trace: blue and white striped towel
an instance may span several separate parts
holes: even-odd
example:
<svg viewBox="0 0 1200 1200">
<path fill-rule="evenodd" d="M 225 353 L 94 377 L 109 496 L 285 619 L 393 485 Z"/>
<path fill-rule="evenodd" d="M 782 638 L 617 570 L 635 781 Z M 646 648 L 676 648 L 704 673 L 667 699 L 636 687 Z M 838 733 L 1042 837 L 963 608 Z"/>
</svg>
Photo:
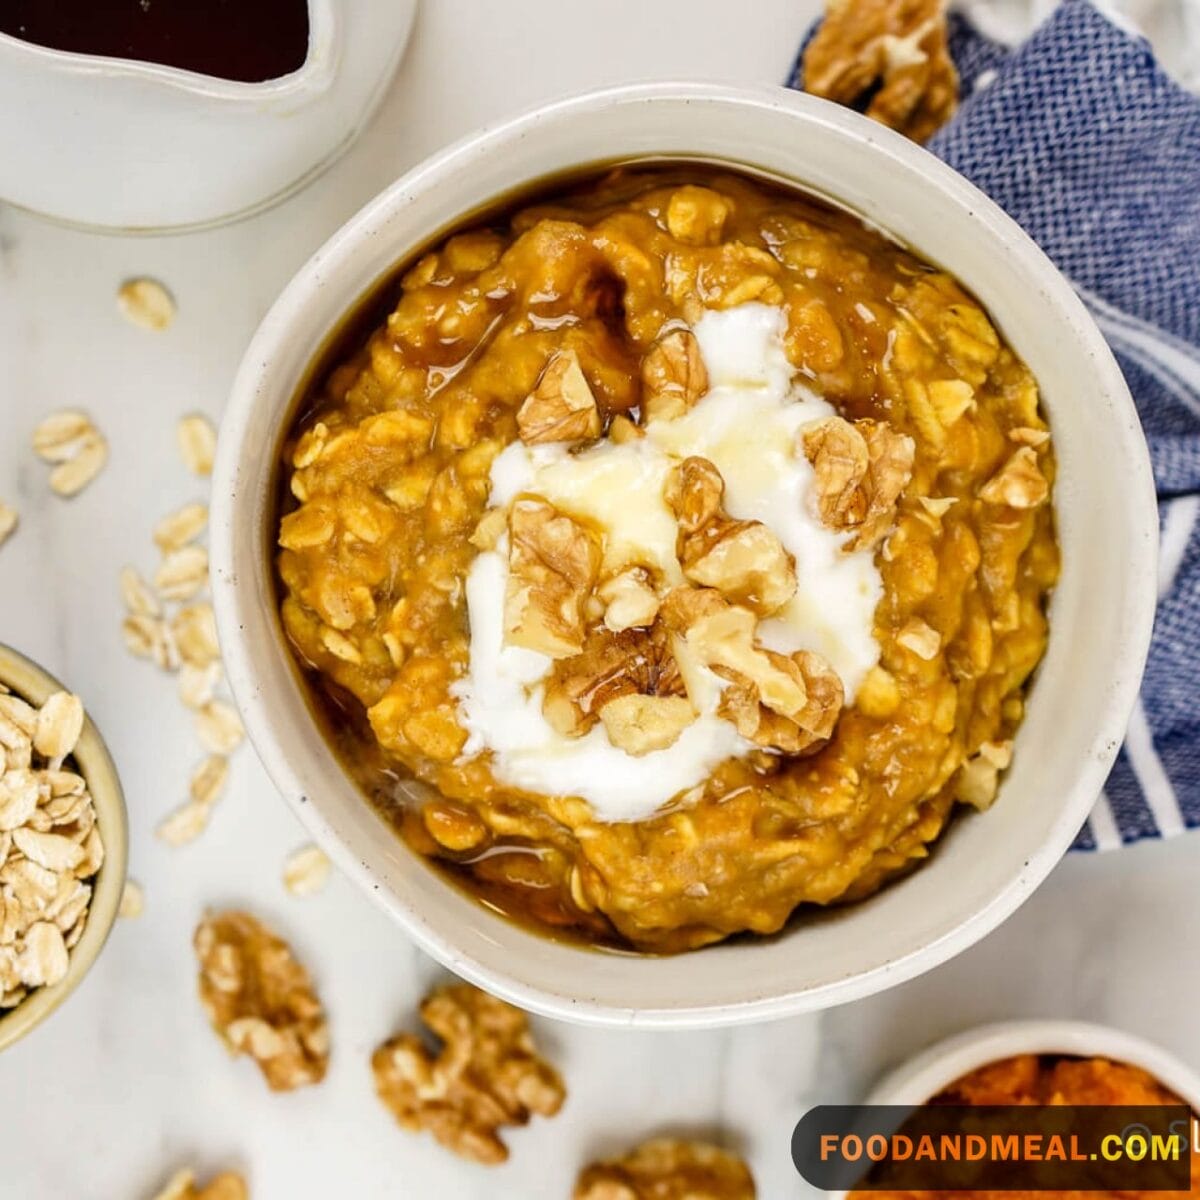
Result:
<svg viewBox="0 0 1200 1200">
<path fill-rule="evenodd" d="M 1014 51 L 985 39 L 960 17 L 952 17 L 950 50 L 961 73 L 963 101 L 954 119 L 930 141 L 928 148 L 968 177 L 1019 221 L 1073 283 L 1108 339 L 1124 371 L 1148 437 L 1160 504 L 1161 554 L 1158 615 L 1143 688 L 1118 759 L 1095 809 L 1075 842 L 1078 849 L 1103 849 L 1200 826 L 1200 430 L 1200 101 L 1163 74 L 1145 41 L 1120 28 L 1085 0 L 1065 0 L 1050 19 Z M 800 67 L 791 85 L 801 86 Z"/>
</svg>

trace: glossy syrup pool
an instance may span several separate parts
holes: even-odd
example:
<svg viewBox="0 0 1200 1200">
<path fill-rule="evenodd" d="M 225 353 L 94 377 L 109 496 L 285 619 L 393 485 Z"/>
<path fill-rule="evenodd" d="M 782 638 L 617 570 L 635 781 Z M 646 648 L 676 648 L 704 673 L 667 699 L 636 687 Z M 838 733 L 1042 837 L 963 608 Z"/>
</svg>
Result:
<svg viewBox="0 0 1200 1200">
<path fill-rule="evenodd" d="M 164 65 L 231 81 L 262 82 L 286 76 L 302 67 L 308 55 L 309 21 L 307 0 L 107 0 L 0 0 L 0 31 L 18 39 L 52 49 L 87 55 L 119 58 Z"/>
</svg>

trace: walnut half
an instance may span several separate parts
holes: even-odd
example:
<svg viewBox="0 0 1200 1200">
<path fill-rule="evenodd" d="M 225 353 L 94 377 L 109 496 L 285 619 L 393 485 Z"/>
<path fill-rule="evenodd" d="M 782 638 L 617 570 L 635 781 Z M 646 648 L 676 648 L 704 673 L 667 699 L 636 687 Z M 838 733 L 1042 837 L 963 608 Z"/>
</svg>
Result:
<svg viewBox="0 0 1200 1200">
<path fill-rule="evenodd" d="M 435 1056 L 417 1036 L 401 1032 L 378 1047 L 371 1060 L 378 1095 L 403 1127 L 415 1131 L 428 1130 L 443 1145 L 459 1156 L 489 1165 L 506 1161 L 509 1151 L 498 1134 L 503 1127 L 525 1125 L 532 1114 L 554 1116 L 565 1100 L 565 1089 L 557 1071 L 537 1053 L 524 1012 L 467 984 L 452 984 L 437 989 L 426 998 L 420 1009 L 422 1020 L 444 1044 Z"/>
<path fill-rule="evenodd" d="M 753 1178 L 745 1162 L 734 1154 L 707 1143 L 662 1138 L 646 1141 L 620 1158 L 590 1164 L 580 1175 L 573 1193 L 573 1200 L 755 1200 L 756 1190 Z"/>
<path fill-rule="evenodd" d="M 830 738 L 844 700 L 841 680 L 823 658 L 813 652 L 801 651 L 789 657 L 763 648 L 757 643 L 755 617 L 748 610 L 729 604 L 713 590 L 679 588 L 665 598 L 662 612 L 667 626 L 682 638 L 690 654 L 727 681 L 718 710 L 743 736 L 761 746 L 797 755 Z"/>
<path fill-rule="evenodd" d="M 611 743 L 631 755 L 638 756 L 670 747 L 696 718 L 696 714 L 689 700 L 679 696 L 653 696 L 631 693 L 613 699 L 599 710 L 601 720 Z"/>
<path fill-rule="evenodd" d="M 189 1168 L 182 1168 L 174 1174 L 164 1187 L 156 1195 L 153 1200 L 248 1200 L 249 1192 L 244 1179 L 239 1173 L 231 1171 L 223 1172 L 213 1177 L 203 1186 L 198 1183 L 195 1172 Z"/>
<path fill-rule="evenodd" d="M 599 437 L 601 430 L 601 419 L 594 396 L 584 375 L 577 356 L 573 350 L 561 350 L 550 359 L 537 384 L 518 410 L 517 417 L 519 436 L 526 444 L 579 441 Z"/>
<path fill-rule="evenodd" d="M 848 543 L 849 549 L 870 548 L 877 544 L 893 525 L 897 500 L 911 478 L 916 446 L 910 437 L 895 432 L 885 422 L 863 419 L 852 424 L 839 417 L 831 417 L 805 427 L 800 434 L 802 450 L 814 468 L 816 509 L 823 523 L 830 528 L 851 531 L 854 535 Z"/>
<path fill-rule="evenodd" d="M 324 1011 L 305 968 L 297 961 L 286 943 L 250 914 L 238 910 L 207 915 L 195 932 L 194 945 L 200 966 L 199 987 L 201 1001 L 215 1029 L 233 1054 L 248 1053 L 254 1058 L 272 1090 L 289 1090 L 323 1080 L 329 1059 L 329 1036 Z"/>
<path fill-rule="evenodd" d="M 797 580 L 794 561 L 774 532 L 761 522 L 734 520 L 723 511 L 724 482 L 717 467 L 704 457 L 694 456 L 685 459 L 671 474 L 665 497 L 679 524 L 677 551 L 684 575 L 698 586 L 716 588 L 731 600 L 765 616 L 784 606 L 796 592 Z"/>
<path fill-rule="evenodd" d="M 807 92 L 864 111 L 866 115 L 920 143 L 926 141 L 953 115 L 957 104 L 958 75 L 948 50 L 944 0 L 829 0 L 824 20 L 804 52 L 804 85 Z"/>
<path fill-rule="evenodd" d="M 657 625 L 648 630 L 631 629 L 615 632 L 602 626 L 589 632 L 581 653 L 558 661 L 546 683 L 543 711 L 550 724 L 565 736 L 580 736 L 590 730 L 603 715 L 603 710 L 619 698 L 636 695 L 646 698 L 684 697 L 685 690 L 664 629 Z M 605 720 L 605 726 L 615 745 L 621 729 L 637 725 L 638 714 L 631 705 Z M 644 706 L 640 715 L 653 719 L 652 710 L 658 709 L 661 716 L 678 720 L 682 711 L 676 706 Z M 632 744 L 638 741 L 631 729 L 628 741 Z"/>
<path fill-rule="evenodd" d="M 668 333 L 652 346 L 643 360 L 641 369 L 642 389 L 641 408 L 644 422 L 675 419 L 689 411 L 708 390 L 709 382 L 707 372 L 696 337 L 690 330 L 678 329 Z"/>
<path fill-rule="evenodd" d="M 596 579 L 600 562 L 600 547 L 589 531 L 545 501 L 530 496 L 516 499 L 509 512 L 509 576 L 505 600 L 504 623 L 506 643 L 560 658 L 580 652 L 584 638 L 584 603 Z"/>
</svg>

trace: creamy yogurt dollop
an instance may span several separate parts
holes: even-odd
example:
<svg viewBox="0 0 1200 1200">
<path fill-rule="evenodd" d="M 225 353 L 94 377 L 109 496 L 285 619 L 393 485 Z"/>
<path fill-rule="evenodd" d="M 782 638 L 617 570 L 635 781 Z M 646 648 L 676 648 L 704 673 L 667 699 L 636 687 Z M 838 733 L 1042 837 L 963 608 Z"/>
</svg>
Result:
<svg viewBox="0 0 1200 1200">
<path fill-rule="evenodd" d="M 785 313 L 773 306 L 751 303 L 708 313 L 693 327 L 709 377 L 709 392 L 682 418 L 649 422 L 644 439 L 619 445 L 606 441 L 573 455 L 565 445 L 510 445 L 496 458 L 491 471 L 491 503 L 502 506 L 523 493 L 540 496 L 569 515 L 586 518 L 604 530 L 604 571 L 635 563 L 653 566 L 670 582 L 684 582 L 676 553 L 676 522 L 662 495 L 668 474 L 681 459 L 697 454 L 714 462 L 726 483 L 724 507 L 734 519 L 759 520 L 771 528 L 795 559 L 799 586 L 791 602 L 758 627 L 763 645 L 786 654 L 803 648 L 821 653 L 842 679 L 847 705 L 880 652 L 871 630 L 883 587 L 870 550 L 844 551 L 844 535 L 823 526 L 809 507 L 813 470 L 797 446 L 797 432 L 806 424 L 835 414 L 833 407 L 798 381 L 783 348 Z M 700 667 L 699 716 L 669 748 L 635 757 L 612 745 L 601 725 L 578 739 L 558 734 L 542 716 L 543 683 L 554 663 L 547 655 L 503 644 L 503 609 L 508 574 L 505 542 L 477 556 L 465 582 L 471 637 L 469 672 L 456 687 L 460 719 L 469 736 L 464 755 L 493 752 L 492 772 L 500 782 L 539 794 L 581 796 L 604 821 L 642 820 L 678 793 L 703 782 L 721 760 L 748 753 L 753 746 L 716 714 L 722 680 Z"/>
</svg>

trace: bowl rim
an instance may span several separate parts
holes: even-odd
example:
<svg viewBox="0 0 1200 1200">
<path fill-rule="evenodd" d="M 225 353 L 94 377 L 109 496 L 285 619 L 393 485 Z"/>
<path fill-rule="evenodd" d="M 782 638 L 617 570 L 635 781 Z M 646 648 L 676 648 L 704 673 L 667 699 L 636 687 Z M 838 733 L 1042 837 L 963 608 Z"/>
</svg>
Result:
<svg viewBox="0 0 1200 1200">
<path fill-rule="evenodd" d="M 1014 1019 L 971 1028 L 932 1044 L 878 1079 L 863 1103 L 870 1105 L 904 1105 L 924 1103 L 955 1081 L 979 1067 L 1017 1055 L 1031 1053 L 1106 1058 L 1145 1069 L 1200 1113 L 1200 1072 L 1158 1044 L 1110 1025 L 1069 1019 Z"/>
<path fill-rule="evenodd" d="M 86 708 L 81 736 L 72 755 L 91 795 L 104 848 L 104 860 L 96 876 L 84 931 L 70 952 L 67 975 L 59 983 L 33 990 L 14 1008 L 0 1015 L 0 1053 L 44 1022 L 78 987 L 100 954 L 115 923 L 126 877 L 128 846 L 128 820 L 122 787 L 111 754 Z M 26 702 L 39 705 L 55 692 L 69 690 L 54 676 L 8 645 L 0 643 L 0 681 Z"/>
<path fill-rule="evenodd" d="M 1071 286 L 1019 226 L 970 182 L 920 147 L 854 113 L 781 87 L 713 81 L 669 81 L 602 88 L 543 104 L 475 132 L 422 161 L 371 200 L 330 237 L 284 288 L 252 339 L 234 381 L 219 438 L 213 492 L 211 554 L 212 590 L 231 688 L 265 768 L 294 811 L 331 857 L 389 912 L 424 950 L 466 979 L 529 1010 L 571 1021 L 618 1026 L 692 1028 L 760 1021 L 831 1006 L 893 986 L 944 962 L 1002 923 L 1042 881 L 1069 846 L 1101 788 L 1123 737 L 1145 662 L 1153 621 L 1157 526 L 1153 480 L 1136 410 L 1110 349 Z M 484 152 L 495 153 L 530 136 L 542 120 L 562 121 L 604 106 L 659 101 L 738 106 L 747 111 L 788 109 L 882 155 L 920 168 L 927 181 L 960 209 L 984 221 L 1046 288 L 1047 301 L 1059 305 L 1116 406 L 1131 457 L 1128 493 L 1140 524 L 1128 550 L 1133 592 L 1124 605 L 1130 636 L 1114 658 L 1114 686 L 1095 729 L 1089 755 L 1077 765 L 1074 786 L 1043 839 L 1006 886 L 949 930 L 906 953 L 816 985 L 756 995 L 744 1000 L 646 1008 L 600 1001 L 575 992 L 527 984 L 517 972 L 485 964 L 376 881 L 373 871 L 343 842 L 315 804 L 305 802 L 256 686 L 252 653 L 240 633 L 239 590 L 253 591 L 251 581 L 239 584 L 233 544 L 238 514 L 253 501 L 239 481 L 246 429 L 262 391 L 270 389 L 272 359 L 294 320 L 319 298 L 322 288 L 359 245 L 372 239 L 412 193 L 431 191 L 440 179 Z M 414 247 L 398 243 L 394 262 Z M 825 194 L 797 179 L 797 186 Z"/>
</svg>

